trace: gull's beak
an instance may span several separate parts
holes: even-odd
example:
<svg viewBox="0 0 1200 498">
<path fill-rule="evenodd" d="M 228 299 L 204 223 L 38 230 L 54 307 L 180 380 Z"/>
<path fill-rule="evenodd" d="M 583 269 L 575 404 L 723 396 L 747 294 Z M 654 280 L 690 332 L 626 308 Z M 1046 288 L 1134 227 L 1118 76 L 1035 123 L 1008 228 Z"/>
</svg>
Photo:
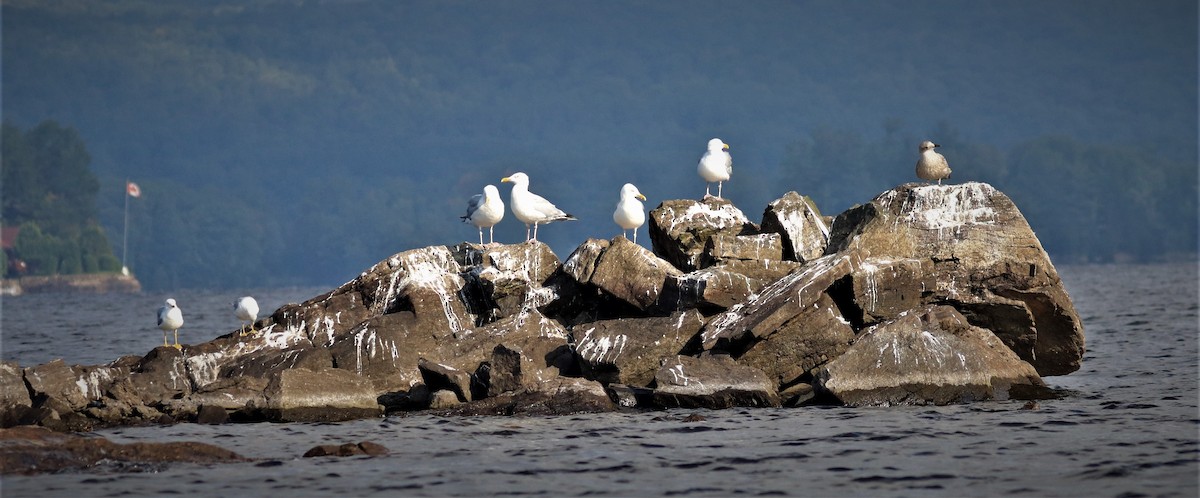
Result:
<svg viewBox="0 0 1200 498">
<path fill-rule="evenodd" d="M 511 182 L 511 178 L 509 177 L 506 177 L 502 178 L 501 182 Z"/>
<path fill-rule="evenodd" d="M 726 150 L 730 149 L 730 145 L 726 143 L 723 143 L 723 149 Z"/>
<path fill-rule="evenodd" d="M 647 199 L 643 194 L 639 193 L 635 196 L 639 199 L 643 201 L 646 201 Z"/>
<path fill-rule="evenodd" d="M 938 148 L 942 146 L 939 144 L 934 144 L 933 146 L 934 148 Z"/>
</svg>

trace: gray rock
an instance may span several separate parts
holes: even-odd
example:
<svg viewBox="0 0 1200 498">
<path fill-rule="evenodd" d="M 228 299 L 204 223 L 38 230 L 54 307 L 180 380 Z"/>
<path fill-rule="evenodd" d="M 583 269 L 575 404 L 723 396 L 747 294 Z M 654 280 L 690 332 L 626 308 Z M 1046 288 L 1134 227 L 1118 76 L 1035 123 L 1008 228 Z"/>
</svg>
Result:
<svg viewBox="0 0 1200 498">
<path fill-rule="evenodd" d="M 851 275 L 851 292 L 856 306 L 846 308 L 847 318 L 858 327 L 868 326 L 893 318 L 906 311 L 922 307 L 929 294 L 937 286 L 933 262 L 929 259 L 910 258 L 894 260 L 879 258 L 854 259 Z"/>
<path fill-rule="evenodd" d="M 9 427 L 16 424 L 16 422 L 28 409 L 32 408 L 32 402 L 29 391 L 25 383 L 23 371 L 17 362 L 0 362 L 0 427 Z"/>
<path fill-rule="evenodd" d="M 782 237 L 783 258 L 802 263 L 818 258 L 824 254 L 830 235 L 829 227 L 812 200 L 791 190 L 781 198 L 771 202 L 764 212 L 761 227 L 762 233 L 776 233 Z"/>
<path fill-rule="evenodd" d="M 778 234 L 772 233 L 748 235 L 735 235 L 724 233 L 716 233 L 707 240 L 703 257 L 705 267 L 730 261 L 758 261 L 765 260 L 780 261 L 784 259 L 781 238 Z"/>
<path fill-rule="evenodd" d="M 377 401 L 378 396 L 370 381 L 344 369 L 333 368 L 320 371 L 301 369 L 284 370 L 273 376 L 265 391 L 266 406 L 264 411 L 271 420 L 286 422 L 338 421 L 381 416 L 383 412 Z"/>
<path fill-rule="evenodd" d="M 903 314 L 894 320 L 876 326 L 863 333 L 846 353 L 821 367 L 817 375 L 818 387 L 850 406 L 870 406 L 944 404 L 991 399 L 1008 399 L 1008 390 L 1017 385 L 1044 386 L 1034 367 L 1022 360 L 989 331 L 969 324 L 965 317 L 949 306 L 931 306 L 925 309 Z"/>
<path fill-rule="evenodd" d="M 471 383 L 471 377 L 469 373 L 421 358 L 417 364 L 426 386 L 436 394 L 442 390 L 446 390 L 456 394 L 459 402 L 468 402 L 472 400 Z"/>
<path fill-rule="evenodd" d="M 727 355 L 706 355 L 701 357 L 678 356 L 665 362 L 655 376 L 656 385 L 654 395 L 655 403 L 663 407 L 704 408 L 719 409 L 737 406 L 759 407 L 780 405 L 775 382 L 759 369 L 738 364 Z"/>
<path fill-rule="evenodd" d="M 433 410 L 438 410 L 450 408 L 460 405 L 462 401 L 456 392 L 449 390 L 436 390 L 431 394 L 429 408 Z"/>
<path fill-rule="evenodd" d="M 530 366 L 534 366 L 532 359 L 526 358 L 519 349 L 510 348 L 499 343 L 493 349 L 488 371 L 489 375 L 487 396 L 496 396 L 506 392 L 514 392 L 523 388 L 526 383 L 523 372 L 527 362 Z"/>
<path fill-rule="evenodd" d="M 472 265 L 466 273 L 468 281 L 478 288 L 485 301 L 495 308 L 486 321 L 511 316 L 528 307 L 541 308 L 558 298 L 557 290 L 544 284 L 560 266 L 558 258 L 546 244 L 536 241 L 531 243 L 506 245 L 483 248 L 478 254 L 478 263 Z M 481 315 L 481 311 L 475 311 L 475 315 Z M 485 321 L 478 322 L 481 326 Z"/>
<path fill-rule="evenodd" d="M 679 270 L 690 272 L 703 268 L 706 261 L 704 255 L 709 239 L 718 234 L 733 236 L 758 233 L 757 227 L 746 218 L 744 214 L 729 201 L 724 199 L 710 198 L 703 201 L 685 200 L 667 200 L 650 212 L 648 228 L 655 254 Z"/>
<path fill-rule="evenodd" d="M 606 384 L 615 383 L 641 387 L 650 385 L 663 359 L 676 357 L 687 342 L 694 337 L 703 324 L 703 318 L 696 310 L 678 311 L 670 317 L 607 320 L 577 325 L 572 332 L 576 352 L 580 359 L 585 377 Z"/>
<path fill-rule="evenodd" d="M 441 411 L 445 415 L 513 415 L 534 416 L 563 415 L 612 411 L 617 408 L 600 383 L 572 377 L 552 377 L 535 383 L 526 385 L 524 389 L 501 394 Z"/>
<path fill-rule="evenodd" d="M 128 373 L 128 369 L 99 366 L 69 366 L 60 358 L 48 363 L 24 369 L 24 378 L 34 396 L 44 395 L 63 401 L 71 411 L 80 410 L 93 401 L 98 400 L 103 396 L 104 391 L 115 379 L 123 377 Z"/>
<path fill-rule="evenodd" d="M 780 385 L 787 385 L 798 381 L 817 367 L 844 353 L 855 338 L 855 332 L 843 317 L 832 299 L 826 294 L 822 293 L 808 306 L 800 309 L 798 314 L 765 336 L 757 337 L 746 345 L 729 352 L 735 356 L 739 364 L 759 368 Z"/>
<path fill-rule="evenodd" d="M 763 260 L 752 261 L 734 260 L 669 279 L 664 287 L 663 301 L 675 303 L 676 309 L 702 308 L 700 309 L 721 311 L 746 301 L 759 292 L 767 285 L 776 281 L 801 267 L 799 263 L 787 261 Z"/>
<path fill-rule="evenodd" d="M 211 405 L 200 405 L 198 409 L 195 422 L 199 424 L 208 424 L 213 425 L 225 423 L 229 421 L 229 416 L 225 408 Z"/>
<path fill-rule="evenodd" d="M 589 241 L 577 248 L 564 266 L 564 272 L 576 279 L 579 284 L 589 284 L 643 312 L 659 305 L 659 299 L 668 280 L 682 274 L 668 262 L 659 258 L 644 248 L 622 237 L 616 237 L 609 242 Z"/>
<path fill-rule="evenodd" d="M 972 323 L 995 332 L 1004 343 L 1044 375 L 1063 375 L 1079 369 L 1084 350 L 1083 326 L 1056 271 L 1028 223 L 1008 197 L 986 184 L 975 182 L 956 185 L 903 185 L 878 195 L 873 201 L 838 215 L 833 227 L 827 253 L 858 253 L 861 260 L 928 260 L 933 268 L 922 280 L 934 284 L 923 291 L 922 302 L 951 304 L 968 316 Z"/>
<path fill-rule="evenodd" d="M 810 262 L 800 269 L 763 288 L 761 292 L 745 303 L 735 306 L 711 319 L 702 332 L 703 347 L 707 350 L 737 351 L 752 340 L 766 338 L 803 316 L 813 313 L 809 308 L 822 303 L 828 305 L 827 292 L 835 282 L 849 275 L 852 268 L 850 255 L 830 255 Z"/>
</svg>

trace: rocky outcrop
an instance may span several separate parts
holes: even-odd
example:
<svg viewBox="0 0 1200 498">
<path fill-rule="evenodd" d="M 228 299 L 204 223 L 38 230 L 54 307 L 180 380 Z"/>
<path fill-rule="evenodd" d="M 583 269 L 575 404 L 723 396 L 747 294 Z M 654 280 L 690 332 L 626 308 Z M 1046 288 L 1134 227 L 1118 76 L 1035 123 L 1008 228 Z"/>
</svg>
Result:
<svg viewBox="0 0 1200 498">
<path fill-rule="evenodd" d="M 429 409 L 448 414 L 560 414 L 634 407 L 794 406 L 824 401 L 853 405 L 944 403 L 1008 397 L 1024 386 L 1040 387 L 1040 375 L 1066 374 L 1078 368 L 1083 352 L 1083 329 L 1048 257 L 1012 202 L 986 184 L 938 186 L 902 185 L 838 216 L 830 229 L 812 201 L 792 192 L 767 206 L 760 229 L 726 199 L 667 201 L 651 212 L 652 252 L 623 238 L 586 240 L 562 264 L 545 244 L 433 246 L 395 254 L 330 292 L 301 303 L 285 305 L 257 323 L 259 333 L 244 337 L 234 332 L 179 350 L 164 347 L 99 366 L 71 366 L 59 361 L 22 369 L 14 364 L 0 364 L 0 422 L 37 424 L 62 430 L 89 430 L 93 425 L 228 420 L 327 421 Z"/>
<path fill-rule="evenodd" d="M 1062 375 L 1078 370 L 1084 352 L 1083 326 L 1053 265 L 1026 220 L 1008 197 L 983 182 L 957 185 L 903 185 L 878 196 L 870 202 L 839 215 L 834 222 L 828 252 L 858 252 L 866 262 L 855 273 L 854 292 L 876 299 L 883 294 L 885 307 L 866 302 L 872 321 L 892 317 L 906 306 L 888 302 L 893 288 L 878 285 L 880 276 L 894 270 L 893 282 L 899 284 L 903 298 L 892 301 L 918 301 L 912 296 L 921 294 L 920 302 L 949 304 L 959 310 L 975 325 L 991 330 L 1023 359 L 1031 363 L 1041 375 Z"/>
</svg>

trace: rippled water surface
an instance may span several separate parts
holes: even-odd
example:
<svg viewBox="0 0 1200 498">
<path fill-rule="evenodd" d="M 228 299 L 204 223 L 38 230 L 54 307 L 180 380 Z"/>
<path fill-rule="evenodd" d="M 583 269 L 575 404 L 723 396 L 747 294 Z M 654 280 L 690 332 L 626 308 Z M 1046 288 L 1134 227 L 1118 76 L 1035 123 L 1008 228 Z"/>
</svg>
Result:
<svg viewBox="0 0 1200 498">
<path fill-rule="evenodd" d="M 422 415 L 329 424 L 178 425 L 98 431 L 116 442 L 196 440 L 210 442 L 255 459 L 248 464 L 136 466 L 103 465 L 87 472 L 28 477 L 6 476 L 0 486 L 4 496 L 113 496 L 132 495 L 257 496 L 284 493 L 288 496 L 676 495 L 1037 496 L 1198 496 L 1199 456 L 1197 266 L 1185 265 L 1059 267 L 1086 328 L 1088 351 L 1080 372 L 1046 381 L 1071 393 L 1064 399 L 1040 401 L 1040 410 L 1022 410 L 1023 402 L 990 402 L 948 407 L 750 409 L 592 414 L 551 418 L 440 418 Z M 101 363 L 125 354 L 144 354 L 162 338 L 153 325 L 153 312 L 166 296 L 24 296 L 3 301 L 3 358 L 31 365 L 61 356 L 71 363 Z M 199 293 L 177 297 L 188 318 L 180 340 L 199 343 L 238 327 L 231 311 L 232 296 Z M 391 449 L 386 457 L 300 458 L 313 445 L 373 441 Z M 316 295 L 325 289 L 264 291 L 259 299 L 265 310 Z"/>
</svg>

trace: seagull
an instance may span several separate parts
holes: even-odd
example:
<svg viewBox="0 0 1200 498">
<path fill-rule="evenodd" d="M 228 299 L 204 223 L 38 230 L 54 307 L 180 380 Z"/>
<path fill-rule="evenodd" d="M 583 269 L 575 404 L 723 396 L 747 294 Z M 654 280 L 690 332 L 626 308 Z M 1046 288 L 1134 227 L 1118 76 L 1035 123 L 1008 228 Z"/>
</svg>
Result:
<svg viewBox="0 0 1200 498">
<path fill-rule="evenodd" d="M 697 169 L 699 175 L 707 182 L 705 198 L 711 197 L 709 190 L 710 182 L 718 182 L 718 193 L 717 198 L 721 198 L 722 182 L 729 180 L 732 172 L 732 159 L 727 150 L 730 146 L 717 137 L 708 141 L 707 150 L 700 159 Z"/>
<path fill-rule="evenodd" d="M 165 305 L 158 310 L 157 325 L 164 333 L 164 347 L 172 346 L 167 341 L 167 331 L 173 331 L 175 335 L 175 348 L 181 350 L 182 348 L 178 341 L 178 329 L 183 326 L 184 320 L 181 311 L 172 297 L 165 301 Z"/>
<path fill-rule="evenodd" d="M 916 164 L 916 175 L 921 179 L 928 181 L 937 180 L 940 186 L 942 179 L 949 178 L 951 174 L 951 170 L 945 157 L 933 149 L 941 146 L 939 145 L 927 140 L 920 144 L 919 149 L 921 153 L 921 157 Z"/>
<path fill-rule="evenodd" d="M 489 184 L 484 187 L 484 192 L 473 196 L 469 201 L 466 214 L 460 218 L 465 222 L 469 222 L 476 226 L 479 230 L 480 245 L 483 245 L 482 229 L 486 226 L 489 230 L 489 245 L 494 243 L 493 229 L 495 224 L 499 223 L 504 215 L 504 204 L 496 187 Z"/>
<path fill-rule="evenodd" d="M 513 183 L 510 199 L 510 207 L 515 217 L 527 226 L 527 241 L 536 241 L 538 225 L 555 221 L 572 220 L 578 220 L 573 216 L 564 212 L 542 197 L 528 191 L 529 180 L 528 176 L 522 172 L 518 172 L 500 181 Z M 529 233 L 531 223 L 533 227 L 532 238 Z"/>
<path fill-rule="evenodd" d="M 256 332 L 254 328 L 254 323 L 257 318 L 259 307 L 257 302 L 252 296 L 245 296 L 238 299 L 234 304 L 235 314 L 240 321 L 250 321 L 250 333 Z M 243 323 L 240 335 L 245 336 L 247 334 Z"/>
<path fill-rule="evenodd" d="M 625 236 L 625 232 L 630 229 L 634 229 L 633 238 L 633 242 L 636 243 L 637 229 L 644 224 L 646 217 L 642 202 L 647 198 L 638 190 L 636 186 L 630 183 L 625 183 L 620 192 L 620 199 L 613 214 L 613 221 L 623 229 L 622 235 Z"/>
</svg>

